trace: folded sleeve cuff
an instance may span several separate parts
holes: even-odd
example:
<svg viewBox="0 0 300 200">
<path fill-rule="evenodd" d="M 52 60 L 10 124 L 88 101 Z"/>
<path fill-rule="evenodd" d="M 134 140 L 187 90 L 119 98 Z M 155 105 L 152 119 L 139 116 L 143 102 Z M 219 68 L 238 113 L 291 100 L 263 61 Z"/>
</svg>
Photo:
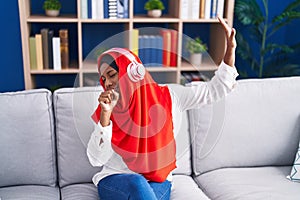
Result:
<svg viewBox="0 0 300 200">
<path fill-rule="evenodd" d="M 219 67 L 220 68 L 216 71 L 216 75 L 228 88 L 233 89 L 236 85 L 236 79 L 239 74 L 238 73 L 236 69 L 236 67 L 232 67 L 223 62 L 222 62 Z"/>
</svg>

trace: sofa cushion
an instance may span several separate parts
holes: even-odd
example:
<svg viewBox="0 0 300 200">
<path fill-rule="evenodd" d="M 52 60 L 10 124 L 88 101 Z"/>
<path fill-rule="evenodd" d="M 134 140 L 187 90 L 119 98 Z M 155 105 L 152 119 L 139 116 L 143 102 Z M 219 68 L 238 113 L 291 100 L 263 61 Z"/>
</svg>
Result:
<svg viewBox="0 0 300 200">
<path fill-rule="evenodd" d="M 173 178 L 171 194 L 170 200 L 181 200 L 185 199 L 190 200 L 207 200 L 209 199 L 198 186 L 191 176 L 183 175 L 174 175 Z"/>
<path fill-rule="evenodd" d="M 52 186 L 56 185 L 57 178 L 56 169 L 55 143 L 51 92 L 44 89 L 37 89 L 18 92 L 4 93 L 0 93 L 0 139 L 1 137 L 0 144 L 1 148 L 0 155 L 0 186 L 7 186 L 28 184 Z"/>
<path fill-rule="evenodd" d="M 286 175 L 290 172 L 292 166 L 288 166 L 284 167 L 264 167 L 242 168 L 232 168 L 220 169 L 205 173 L 197 177 L 196 180 L 200 186 L 211 199 L 218 200 L 224 200 L 241 199 L 246 200 L 261 199 L 284 200 L 282 199 L 294 200 L 298 200 L 300 196 L 299 184 L 290 181 L 286 179 Z"/>
<path fill-rule="evenodd" d="M 99 200 L 97 188 L 91 183 L 89 184 L 77 184 L 66 186 L 61 189 L 61 199 L 64 200 Z"/>
<path fill-rule="evenodd" d="M 288 78 L 252 79 L 238 81 L 238 87 L 224 99 L 218 102 L 189 112 L 192 143 L 193 166 L 194 172 L 198 175 L 205 172 L 216 169 L 226 167 L 268 166 L 273 165 L 292 165 L 294 160 L 300 135 L 300 106 L 298 106 L 300 99 L 300 77 L 292 77 Z"/>
<path fill-rule="evenodd" d="M 60 193 L 58 187 L 41 186 L 33 185 L 35 186 L 31 186 L 25 185 L 27 186 L 18 186 L 6 187 L 0 188 L 0 199 L 3 200 L 17 200 L 15 199 L 24 200 L 51 200 L 59 200 L 60 198 Z"/>
<path fill-rule="evenodd" d="M 100 91 L 93 87 L 88 87 L 84 88 L 64 88 L 55 91 L 53 99 L 55 116 L 57 139 L 57 149 L 58 167 L 59 175 L 58 180 L 61 187 L 72 184 L 85 183 L 91 183 L 94 174 L 100 171 L 100 168 L 96 167 L 92 167 L 88 160 L 86 153 L 87 144 L 94 127 L 92 120 L 90 116 L 94 111 L 98 97 L 99 92 Z"/>
<path fill-rule="evenodd" d="M 295 159 L 290 175 L 289 174 L 288 178 L 293 181 L 300 182 L 300 144 L 299 142 L 299 147 L 295 157 Z"/>
</svg>

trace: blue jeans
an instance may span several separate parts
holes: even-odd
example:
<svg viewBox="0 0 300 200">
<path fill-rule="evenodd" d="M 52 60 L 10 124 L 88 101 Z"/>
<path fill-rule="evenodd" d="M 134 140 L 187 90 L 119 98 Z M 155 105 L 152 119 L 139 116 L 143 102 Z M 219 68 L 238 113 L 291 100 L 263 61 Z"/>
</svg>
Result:
<svg viewBox="0 0 300 200">
<path fill-rule="evenodd" d="M 115 174 L 106 177 L 98 182 L 98 191 L 100 200 L 129 200 L 127 199 L 134 200 L 169 200 L 171 191 L 171 183 L 167 180 L 161 183 L 155 182 L 148 182 L 142 175 L 138 174 Z"/>
</svg>

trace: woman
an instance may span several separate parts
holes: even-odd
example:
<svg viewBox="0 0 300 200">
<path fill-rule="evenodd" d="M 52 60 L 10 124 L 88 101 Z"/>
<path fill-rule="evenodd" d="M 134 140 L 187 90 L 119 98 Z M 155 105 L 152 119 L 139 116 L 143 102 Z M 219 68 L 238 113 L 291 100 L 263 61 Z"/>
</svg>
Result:
<svg viewBox="0 0 300 200">
<path fill-rule="evenodd" d="M 94 166 L 102 166 L 102 170 L 93 176 L 93 182 L 98 188 L 100 200 L 111 199 L 145 199 L 149 200 L 162 199 L 170 199 L 172 176 L 172 170 L 176 168 L 176 147 L 173 133 L 178 129 L 177 125 L 181 123 L 178 117 L 185 110 L 198 107 L 202 105 L 216 101 L 226 95 L 233 89 L 237 75 L 234 65 L 236 44 L 235 37 L 235 30 L 230 28 L 223 19 L 218 18 L 226 33 L 227 41 L 227 49 L 222 63 L 211 81 L 191 87 L 179 88 L 174 91 L 166 86 L 160 86 L 154 82 L 149 73 L 145 71 L 138 57 L 128 50 L 120 48 L 114 48 L 102 53 L 98 60 L 98 69 L 100 76 L 100 81 L 105 91 L 101 93 L 98 99 L 99 105 L 92 117 L 96 124 L 95 129 L 91 136 L 88 144 L 87 153 L 90 163 Z"/>
</svg>

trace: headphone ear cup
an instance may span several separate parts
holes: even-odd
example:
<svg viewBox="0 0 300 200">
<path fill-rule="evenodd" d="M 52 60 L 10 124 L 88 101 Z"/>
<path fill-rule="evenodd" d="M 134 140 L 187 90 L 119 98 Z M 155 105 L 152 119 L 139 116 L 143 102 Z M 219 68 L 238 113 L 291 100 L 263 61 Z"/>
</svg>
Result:
<svg viewBox="0 0 300 200">
<path fill-rule="evenodd" d="M 127 71 L 128 77 L 129 77 L 131 81 L 136 82 L 137 82 L 144 79 L 145 73 L 146 73 L 145 68 L 143 65 L 143 64 L 133 61 L 127 66 Z"/>
</svg>

